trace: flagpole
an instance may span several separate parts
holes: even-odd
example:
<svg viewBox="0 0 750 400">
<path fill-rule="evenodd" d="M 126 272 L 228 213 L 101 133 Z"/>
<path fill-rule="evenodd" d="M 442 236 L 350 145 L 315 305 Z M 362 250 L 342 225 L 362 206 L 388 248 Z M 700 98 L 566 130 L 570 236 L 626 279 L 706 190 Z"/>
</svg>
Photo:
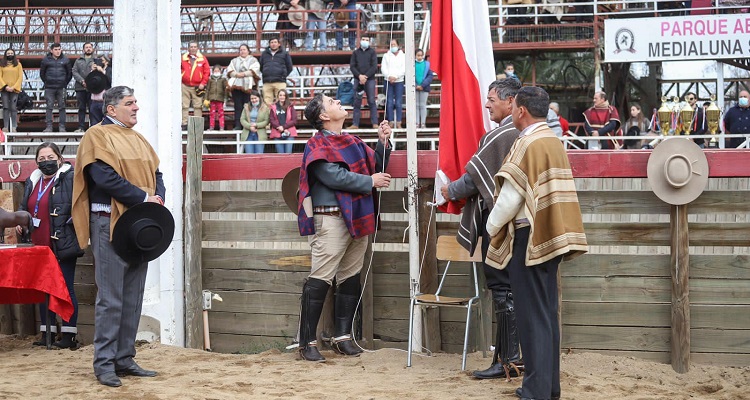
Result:
<svg viewBox="0 0 750 400">
<path fill-rule="evenodd" d="M 411 293 L 412 297 L 420 291 L 420 269 L 418 219 L 418 197 L 417 193 L 418 185 L 416 126 L 416 105 L 414 55 L 415 57 L 414 30 L 414 0 L 404 0 L 405 32 L 404 46 L 406 59 L 406 74 L 405 78 L 406 98 L 407 160 L 407 168 L 409 236 L 409 270 Z M 421 307 L 413 307 L 413 347 L 421 352 L 423 331 Z"/>
</svg>

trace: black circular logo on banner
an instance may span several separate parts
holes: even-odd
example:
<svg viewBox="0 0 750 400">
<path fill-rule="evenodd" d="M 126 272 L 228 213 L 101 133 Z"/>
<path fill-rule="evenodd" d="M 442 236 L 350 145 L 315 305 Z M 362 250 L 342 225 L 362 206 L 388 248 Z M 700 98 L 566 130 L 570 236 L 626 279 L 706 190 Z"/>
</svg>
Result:
<svg viewBox="0 0 750 400">
<path fill-rule="evenodd" d="M 635 50 L 633 49 L 634 43 L 634 35 L 632 31 L 626 28 L 621 28 L 616 32 L 615 37 L 616 51 L 615 49 L 614 54 L 617 54 L 623 51 L 627 51 L 635 54 Z"/>
</svg>

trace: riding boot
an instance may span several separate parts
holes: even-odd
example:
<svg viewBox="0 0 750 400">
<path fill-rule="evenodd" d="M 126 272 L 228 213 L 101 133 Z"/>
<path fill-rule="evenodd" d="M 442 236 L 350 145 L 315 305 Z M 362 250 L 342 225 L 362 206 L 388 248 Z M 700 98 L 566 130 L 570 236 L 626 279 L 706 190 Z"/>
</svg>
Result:
<svg viewBox="0 0 750 400">
<path fill-rule="evenodd" d="M 68 349 L 75 350 L 79 347 L 79 343 L 76 338 L 76 334 L 72 333 L 64 332 L 60 340 L 53 343 L 52 346 L 63 349 Z"/>
<path fill-rule="evenodd" d="M 523 366 L 520 362 L 520 355 L 518 335 L 512 295 L 511 291 L 497 290 L 492 291 L 497 324 L 497 329 L 495 349 L 491 366 L 485 370 L 472 372 L 474 377 L 480 379 L 489 379 L 518 377 L 523 370 Z"/>
<path fill-rule="evenodd" d="M 323 307 L 330 284 L 315 278 L 309 278 L 303 287 L 302 300 L 302 308 L 300 330 L 299 351 L 302 358 L 308 361 L 325 362 L 325 358 L 320 353 L 317 347 L 317 326 Z"/>
<path fill-rule="evenodd" d="M 356 274 L 343 282 L 337 286 L 335 301 L 335 307 L 334 336 L 332 339 L 332 348 L 339 354 L 354 356 L 359 356 L 363 351 L 352 339 L 352 327 L 354 316 L 356 311 L 360 293 L 360 275 Z"/>
</svg>

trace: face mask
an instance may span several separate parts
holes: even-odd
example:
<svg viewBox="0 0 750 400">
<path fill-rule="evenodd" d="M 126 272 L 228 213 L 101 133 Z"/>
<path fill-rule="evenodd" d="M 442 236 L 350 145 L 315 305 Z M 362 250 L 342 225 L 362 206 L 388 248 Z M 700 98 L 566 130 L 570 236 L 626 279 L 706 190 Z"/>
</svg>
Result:
<svg viewBox="0 0 750 400">
<path fill-rule="evenodd" d="M 252 106 L 255 107 L 259 106 L 259 102 L 251 102 Z"/>
<path fill-rule="evenodd" d="M 369 48 L 370 44 L 369 41 L 362 41 L 361 40 L 360 45 L 362 49 L 366 49 Z"/>
<path fill-rule="evenodd" d="M 218 78 L 219 77 L 221 76 L 221 73 L 213 73 L 213 76 Z"/>
<path fill-rule="evenodd" d="M 747 98 L 739 98 L 739 105 L 743 107 L 744 107 L 748 106 L 749 102 L 749 99 Z"/>
<path fill-rule="evenodd" d="M 15 56 L 13 55 L 9 55 L 5 57 L 5 58 L 9 61 L 13 60 Z"/>
<path fill-rule="evenodd" d="M 49 176 L 53 175 L 57 172 L 59 168 L 58 161 L 56 160 L 47 160 L 38 163 L 38 166 L 41 172 L 45 175 Z"/>
<path fill-rule="evenodd" d="M 399 47 L 392 47 L 391 46 L 390 51 L 395 54 L 396 53 L 399 51 Z"/>
</svg>

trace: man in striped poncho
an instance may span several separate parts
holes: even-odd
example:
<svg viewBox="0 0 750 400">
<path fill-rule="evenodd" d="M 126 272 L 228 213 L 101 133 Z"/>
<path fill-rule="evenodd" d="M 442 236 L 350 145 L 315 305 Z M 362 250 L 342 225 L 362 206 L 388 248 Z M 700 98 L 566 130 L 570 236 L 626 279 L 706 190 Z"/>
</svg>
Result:
<svg viewBox="0 0 750 400">
<path fill-rule="evenodd" d="M 442 188 L 444 198 L 454 201 L 466 199 L 457 238 L 459 243 L 473 254 L 476 249 L 479 238 L 482 237 L 482 259 L 486 258 L 490 238 L 484 228 L 491 208 L 494 203 L 494 175 L 500 168 L 505 158 L 519 134 L 511 119 L 511 105 L 515 95 L 522 85 L 517 78 L 507 78 L 495 81 L 490 85 L 485 107 L 489 110 L 491 120 L 501 125 L 486 133 L 480 140 L 478 149 L 465 168 L 467 172 L 448 186 Z M 491 290 L 498 324 L 494 354 L 491 366 L 487 370 L 473 372 L 473 376 L 479 379 L 509 378 L 518 376 L 520 359 L 519 344 L 510 281 L 507 271 L 499 270 L 483 264 L 488 288 Z"/>
</svg>

